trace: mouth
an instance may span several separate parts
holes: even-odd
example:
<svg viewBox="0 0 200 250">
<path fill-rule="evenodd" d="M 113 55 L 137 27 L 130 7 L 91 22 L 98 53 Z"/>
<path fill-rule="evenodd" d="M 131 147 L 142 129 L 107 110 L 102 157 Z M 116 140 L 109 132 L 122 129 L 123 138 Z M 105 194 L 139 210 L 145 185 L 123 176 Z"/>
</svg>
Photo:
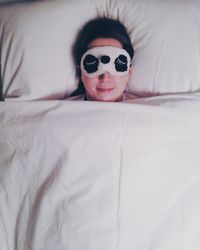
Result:
<svg viewBox="0 0 200 250">
<path fill-rule="evenodd" d="M 113 87 L 111 88 L 98 88 L 96 89 L 100 92 L 110 92 L 115 88 Z"/>
</svg>

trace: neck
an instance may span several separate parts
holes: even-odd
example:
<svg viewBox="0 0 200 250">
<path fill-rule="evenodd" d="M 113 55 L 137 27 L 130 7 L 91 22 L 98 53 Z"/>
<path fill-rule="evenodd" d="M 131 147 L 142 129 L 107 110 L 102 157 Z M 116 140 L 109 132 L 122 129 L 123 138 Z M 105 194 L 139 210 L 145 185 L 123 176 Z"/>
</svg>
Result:
<svg viewBox="0 0 200 250">
<path fill-rule="evenodd" d="M 121 102 L 123 99 L 123 94 L 117 98 L 115 99 L 106 100 L 104 101 L 105 100 L 100 100 L 92 98 L 86 91 L 85 97 L 84 95 L 84 100 L 95 101 L 110 102 Z"/>
</svg>

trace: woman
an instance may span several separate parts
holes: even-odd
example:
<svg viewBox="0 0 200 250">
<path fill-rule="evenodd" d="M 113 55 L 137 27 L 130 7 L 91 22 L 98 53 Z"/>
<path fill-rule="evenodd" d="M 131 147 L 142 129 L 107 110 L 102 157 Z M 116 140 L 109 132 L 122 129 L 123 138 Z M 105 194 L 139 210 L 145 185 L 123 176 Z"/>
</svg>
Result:
<svg viewBox="0 0 200 250">
<path fill-rule="evenodd" d="M 77 96 L 72 99 L 80 99 L 96 101 L 116 102 L 125 100 L 129 97 L 123 93 L 129 80 L 133 69 L 131 62 L 134 52 L 129 36 L 123 24 L 117 20 L 103 17 L 104 18 L 96 18 L 85 24 L 79 33 L 73 48 L 73 54 L 77 69 L 77 73 L 80 80 L 78 88 L 71 96 Z"/>
</svg>

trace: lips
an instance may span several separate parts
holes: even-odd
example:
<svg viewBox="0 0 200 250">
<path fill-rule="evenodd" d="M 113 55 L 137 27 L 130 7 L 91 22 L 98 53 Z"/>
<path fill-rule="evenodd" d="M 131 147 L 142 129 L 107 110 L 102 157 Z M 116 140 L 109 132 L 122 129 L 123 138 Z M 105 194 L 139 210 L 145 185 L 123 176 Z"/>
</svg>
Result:
<svg viewBox="0 0 200 250">
<path fill-rule="evenodd" d="M 109 88 L 103 88 L 97 87 L 97 90 L 101 92 L 109 92 L 113 90 L 114 88 L 115 87 Z"/>
</svg>

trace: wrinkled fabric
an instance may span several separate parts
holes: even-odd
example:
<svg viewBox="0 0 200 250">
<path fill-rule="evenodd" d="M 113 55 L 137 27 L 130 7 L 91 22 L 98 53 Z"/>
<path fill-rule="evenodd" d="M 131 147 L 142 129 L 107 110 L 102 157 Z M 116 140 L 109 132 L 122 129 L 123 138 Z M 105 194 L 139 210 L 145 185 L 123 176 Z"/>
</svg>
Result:
<svg viewBox="0 0 200 250">
<path fill-rule="evenodd" d="M 199 214 L 200 200 L 200 131 L 200 94 L 189 94 L 187 95 L 171 95 L 133 100 L 129 103 L 110 103 L 75 101 L 54 101 L 16 102 L 0 103 L 0 249 L 5 250 L 100 250 L 145 250 L 149 249 L 158 250 L 200 250 L 199 232 L 200 218 Z"/>
</svg>

